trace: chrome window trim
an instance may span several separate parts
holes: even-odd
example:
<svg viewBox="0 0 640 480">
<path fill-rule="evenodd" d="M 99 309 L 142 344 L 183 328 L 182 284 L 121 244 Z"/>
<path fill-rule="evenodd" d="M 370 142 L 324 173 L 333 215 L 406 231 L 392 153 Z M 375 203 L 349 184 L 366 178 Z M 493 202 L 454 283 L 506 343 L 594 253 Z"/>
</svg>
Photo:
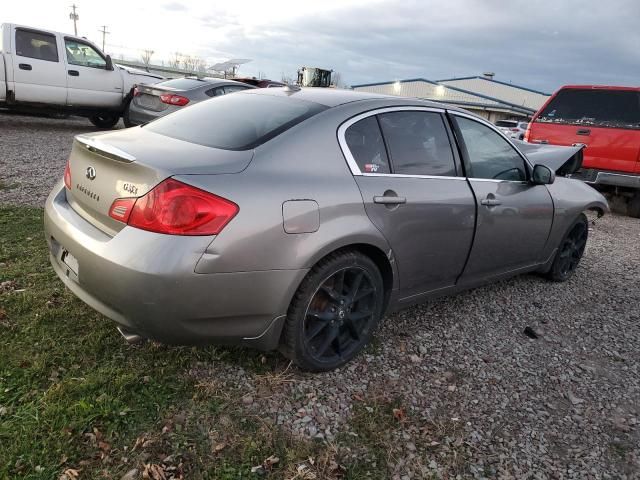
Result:
<svg viewBox="0 0 640 480">
<path fill-rule="evenodd" d="M 338 142 L 349 167 L 354 176 L 369 176 L 380 177 L 403 178 L 447 179 L 466 180 L 465 177 L 459 176 L 419 175 L 384 173 L 367 173 L 361 171 L 346 142 L 345 133 L 348 128 L 359 121 L 372 116 L 385 113 L 399 111 L 421 111 L 444 114 L 447 109 L 441 108 L 414 106 L 398 106 L 396 107 L 385 107 L 379 108 L 359 114 L 347 120 L 340 125 L 337 132 Z"/>
</svg>

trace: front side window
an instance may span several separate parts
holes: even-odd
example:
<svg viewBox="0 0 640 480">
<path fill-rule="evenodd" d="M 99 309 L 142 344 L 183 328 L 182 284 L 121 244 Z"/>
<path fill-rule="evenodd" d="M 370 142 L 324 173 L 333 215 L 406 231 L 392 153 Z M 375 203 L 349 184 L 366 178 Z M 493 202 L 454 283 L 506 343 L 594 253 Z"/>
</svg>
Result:
<svg viewBox="0 0 640 480">
<path fill-rule="evenodd" d="M 54 35 L 26 30 L 18 29 L 15 34 L 16 46 L 16 55 L 31 58 L 54 62 L 58 62 L 58 52 L 56 44 L 56 39 Z"/>
<path fill-rule="evenodd" d="M 527 179 L 524 160 L 504 138 L 490 128 L 476 121 L 456 116 L 456 122 L 460 130 L 468 156 L 470 171 L 466 175 L 471 178 L 519 181 L 523 181 Z"/>
<path fill-rule="evenodd" d="M 75 40 L 65 39 L 65 46 L 68 64 L 95 68 L 99 68 L 106 69 L 106 61 L 92 46 Z"/>
<path fill-rule="evenodd" d="M 451 145 L 441 115 L 435 112 L 415 111 L 396 111 L 379 115 L 380 126 L 387 146 L 394 174 L 445 176 L 456 176 L 456 170 Z"/>
<path fill-rule="evenodd" d="M 345 132 L 345 140 L 351 153 L 361 172 L 366 173 L 390 173 L 389 164 L 382 135 L 377 121 L 375 116 L 370 116 L 349 126 Z"/>
</svg>

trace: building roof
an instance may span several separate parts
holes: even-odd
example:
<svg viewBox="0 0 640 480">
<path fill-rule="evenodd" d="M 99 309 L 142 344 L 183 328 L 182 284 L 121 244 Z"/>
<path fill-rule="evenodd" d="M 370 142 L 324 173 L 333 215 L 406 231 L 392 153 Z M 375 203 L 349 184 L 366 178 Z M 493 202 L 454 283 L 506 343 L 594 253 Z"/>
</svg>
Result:
<svg viewBox="0 0 640 480">
<path fill-rule="evenodd" d="M 511 95 L 500 95 L 509 96 L 509 100 L 493 95 L 489 95 L 479 89 L 470 89 L 448 83 L 432 81 L 424 78 L 414 78 L 412 79 L 352 85 L 353 90 L 391 95 L 423 98 L 462 106 L 493 109 L 527 115 L 533 114 L 540 107 L 533 105 L 534 101 L 523 102 Z"/>
<path fill-rule="evenodd" d="M 499 84 L 526 91 L 542 95 L 549 96 L 552 94 L 543 92 L 526 87 L 514 84 L 509 82 L 505 82 L 484 76 L 469 76 L 467 77 L 462 77 L 443 79 L 437 80 L 438 83 L 444 83 L 458 81 L 470 80 L 474 79 L 478 79 Z"/>
</svg>

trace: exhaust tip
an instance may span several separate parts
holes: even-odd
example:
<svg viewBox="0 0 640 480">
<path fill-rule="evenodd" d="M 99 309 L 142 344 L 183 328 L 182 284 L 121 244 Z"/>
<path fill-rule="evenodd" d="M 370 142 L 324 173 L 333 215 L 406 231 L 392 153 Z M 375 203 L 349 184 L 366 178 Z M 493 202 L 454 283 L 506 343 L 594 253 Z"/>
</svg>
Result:
<svg viewBox="0 0 640 480">
<path fill-rule="evenodd" d="M 116 327 L 119 332 L 123 337 L 127 343 L 131 345 L 141 343 L 144 339 L 143 337 L 137 334 L 127 330 L 121 327 Z"/>
</svg>

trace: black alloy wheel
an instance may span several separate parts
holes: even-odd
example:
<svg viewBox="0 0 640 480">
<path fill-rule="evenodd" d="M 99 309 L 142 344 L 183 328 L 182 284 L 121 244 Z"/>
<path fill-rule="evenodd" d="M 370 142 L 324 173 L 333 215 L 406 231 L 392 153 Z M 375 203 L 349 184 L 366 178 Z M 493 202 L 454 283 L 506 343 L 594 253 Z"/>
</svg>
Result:
<svg viewBox="0 0 640 480">
<path fill-rule="evenodd" d="M 550 279 L 560 282 L 568 280 L 574 273 L 577 268 L 584 253 L 588 237 L 588 221 L 585 215 L 581 214 L 579 218 L 572 225 L 561 243 L 556 257 L 549 273 Z"/>
<path fill-rule="evenodd" d="M 369 258 L 357 252 L 343 252 L 330 255 L 313 268 L 301 285 L 292 302 L 285 327 L 284 353 L 291 358 L 303 369 L 315 371 L 330 370 L 346 363 L 358 353 L 368 342 L 382 314 L 384 291 L 382 277 L 375 263 Z"/>
</svg>

